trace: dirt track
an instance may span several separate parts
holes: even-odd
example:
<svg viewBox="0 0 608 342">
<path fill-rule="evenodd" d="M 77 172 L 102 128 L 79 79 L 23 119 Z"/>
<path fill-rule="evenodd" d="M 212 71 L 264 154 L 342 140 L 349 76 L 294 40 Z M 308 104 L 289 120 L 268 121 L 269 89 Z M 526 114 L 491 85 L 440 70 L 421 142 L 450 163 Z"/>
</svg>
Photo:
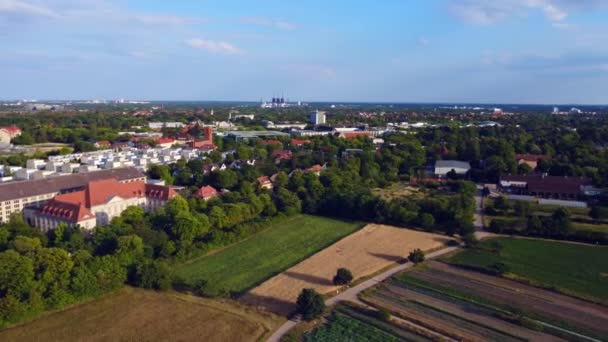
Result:
<svg viewBox="0 0 608 342">
<path fill-rule="evenodd" d="M 332 284 L 332 279 L 338 268 L 345 267 L 351 270 L 355 278 L 365 277 L 375 273 L 406 257 L 412 249 L 418 248 L 425 250 L 433 249 L 444 245 L 448 238 L 438 235 L 388 226 L 371 224 L 349 236 L 253 289 L 242 298 L 244 302 L 255 305 L 263 306 L 275 312 L 285 315 L 292 311 L 298 295 L 303 288 L 313 288 L 322 293 L 335 292 L 339 287 Z"/>
<path fill-rule="evenodd" d="M 456 288 L 460 291 L 479 297 L 484 298 L 496 303 L 521 308 L 528 312 L 532 312 L 544 317 L 548 317 L 571 323 L 584 328 L 604 334 L 608 334 L 608 308 L 595 304 L 546 290 L 523 284 L 510 280 L 469 271 L 442 263 L 433 261 L 428 263 L 428 270 L 416 270 L 410 274 L 415 278 L 420 279 L 436 285 L 451 288 Z"/>
</svg>

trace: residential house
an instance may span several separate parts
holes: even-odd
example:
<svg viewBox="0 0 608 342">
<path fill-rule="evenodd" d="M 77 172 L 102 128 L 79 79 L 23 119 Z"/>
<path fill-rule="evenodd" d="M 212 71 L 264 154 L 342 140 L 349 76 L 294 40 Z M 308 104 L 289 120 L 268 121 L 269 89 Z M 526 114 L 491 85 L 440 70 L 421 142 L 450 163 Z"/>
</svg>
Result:
<svg viewBox="0 0 608 342">
<path fill-rule="evenodd" d="M 204 186 L 195 192 L 194 196 L 195 196 L 202 199 L 206 201 L 211 199 L 219 195 L 220 193 L 214 187 L 210 186 Z"/>
<path fill-rule="evenodd" d="M 536 169 L 538 165 L 538 162 L 542 160 L 550 160 L 550 157 L 545 155 L 522 154 L 517 154 L 516 156 L 516 160 L 519 166 L 520 165 L 525 164 L 529 166 L 532 170 Z"/>
<path fill-rule="evenodd" d="M 257 182 L 258 186 L 262 189 L 271 189 L 273 188 L 273 184 L 271 180 L 268 176 L 264 176 L 257 178 Z"/>
</svg>

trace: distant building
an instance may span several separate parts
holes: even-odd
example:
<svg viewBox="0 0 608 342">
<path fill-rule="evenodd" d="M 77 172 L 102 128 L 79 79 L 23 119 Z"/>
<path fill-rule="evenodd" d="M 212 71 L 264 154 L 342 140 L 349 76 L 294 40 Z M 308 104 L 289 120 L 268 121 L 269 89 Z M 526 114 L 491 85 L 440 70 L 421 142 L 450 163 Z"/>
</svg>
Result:
<svg viewBox="0 0 608 342">
<path fill-rule="evenodd" d="M 469 162 L 466 162 L 454 160 L 437 160 L 435 163 L 434 174 L 439 177 L 444 177 L 453 170 L 455 171 L 457 175 L 463 175 L 467 173 L 471 168 Z"/>
<path fill-rule="evenodd" d="M 195 140 L 188 143 L 188 146 L 193 149 L 201 150 L 206 151 L 213 151 L 217 149 L 217 146 L 213 142 L 213 127 L 203 127 L 203 131 L 204 139 L 199 140 Z"/>
<path fill-rule="evenodd" d="M 28 111 L 39 111 L 46 110 L 55 111 L 64 110 L 65 107 L 62 105 L 52 105 L 37 103 L 29 103 L 25 104 L 24 109 Z"/>
<path fill-rule="evenodd" d="M 506 175 L 500 177 L 499 184 L 501 191 L 511 194 L 533 196 L 543 198 L 556 199 L 573 200 L 578 199 L 587 194 L 584 192 L 591 190 L 591 180 L 587 178 L 550 176 L 546 175 L 532 175 L 522 176 L 516 175 L 514 176 Z"/>
<path fill-rule="evenodd" d="M 185 126 L 186 125 L 180 122 L 150 122 L 148 125 L 150 129 L 160 130 L 161 129 L 165 127 L 168 128 L 181 128 Z"/>
<path fill-rule="evenodd" d="M 20 128 L 16 126 L 6 126 L 4 127 L 0 127 L 0 144 L 10 144 L 11 140 L 21 135 L 22 132 Z"/>
<path fill-rule="evenodd" d="M 327 112 L 315 110 L 317 111 L 312 111 L 309 115 L 309 122 L 314 125 L 321 125 L 326 123 L 326 113 Z"/>
<path fill-rule="evenodd" d="M 89 231 L 97 226 L 107 225 L 113 218 L 119 216 L 128 206 L 137 206 L 143 208 L 146 212 L 155 210 L 163 206 L 178 193 L 169 187 L 145 183 L 144 181 L 138 181 L 126 183 L 121 183 L 113 178 L 89 182 L 83 190 L 58 195 L 39 208 L 26 209 L 26 218 L 30 223 L 46 232 L 55 229 L 59 224 L 64 223 L 69 226 L 79 226 Z"/>
</svg>

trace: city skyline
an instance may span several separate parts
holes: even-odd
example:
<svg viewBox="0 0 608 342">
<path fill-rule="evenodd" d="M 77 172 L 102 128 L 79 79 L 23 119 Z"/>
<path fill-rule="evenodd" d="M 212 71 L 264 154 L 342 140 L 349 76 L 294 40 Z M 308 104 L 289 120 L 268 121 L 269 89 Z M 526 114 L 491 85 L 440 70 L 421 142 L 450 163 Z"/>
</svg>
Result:
<svg viewBox="0 0 608 342">
<path fill-rule="evenodd" d="M 599 0 L 504 0 L 499 3 L 479 0 L 438 0 L 419 2 L 388 1 L 381 3 L 363 0 L 354 5 L 346 1 L 294 3 L 263 1 L 253 4 L 243 1 L 165 3 L 161 1 L 136 1 L 0 0 L 0 39 L 3 47 L 0 62 L 4 67 L 4 85 L 0 89 L 1 99 L 68 99 L 201 100 L 256 101 L 280 90 L 292 100 L 344 102 L 540 103 L 545 104 L 608 104 L 608 96 L 603 90 L 608 79 L 608 48 L 603 44 L 608 38 L 608 2 Z"/>
</svg>

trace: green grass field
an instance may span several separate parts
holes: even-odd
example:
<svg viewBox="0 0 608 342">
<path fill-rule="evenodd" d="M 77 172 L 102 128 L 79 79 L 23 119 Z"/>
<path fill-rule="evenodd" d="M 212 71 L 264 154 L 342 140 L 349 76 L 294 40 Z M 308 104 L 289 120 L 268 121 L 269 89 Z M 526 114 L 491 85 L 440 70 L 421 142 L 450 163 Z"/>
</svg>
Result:
<svg viewBox="0 0 608 342">
<path fill-rule="evenodd" d="M 528 280 L 535 284 L 546 287 L 554 287 L 564 292 L 586 298 L 597 299 L 604 302 L 608 301 L 608 247 L 525 239 L 504 238 L 488 239 L 480 243 L 480 248 L 467 250 L 449 257 L 448 261 L 457 264 L 479 267 L 487 267 L 498 262 L 506 264 L 509 268 L 509 273 L 515 277 Z M 503 247 L 495 248 L 497 243 Z"/>
<path fill-rule="evenodd" d="M 176 275 L 187 283 L 193 285 L 202 280 L 208 282 L 205 291 L 217 294 L 220 290 L 240 293 L 281 272 L 345 236 L 350 234 L 362 227 L 361 223 L 343 221 L 321 217 L 305 215 L 298 215 L 278 222 L 267 229 L 245 240 L 213 254 L 192 260 L 177 267 Z"/>
</svg>

